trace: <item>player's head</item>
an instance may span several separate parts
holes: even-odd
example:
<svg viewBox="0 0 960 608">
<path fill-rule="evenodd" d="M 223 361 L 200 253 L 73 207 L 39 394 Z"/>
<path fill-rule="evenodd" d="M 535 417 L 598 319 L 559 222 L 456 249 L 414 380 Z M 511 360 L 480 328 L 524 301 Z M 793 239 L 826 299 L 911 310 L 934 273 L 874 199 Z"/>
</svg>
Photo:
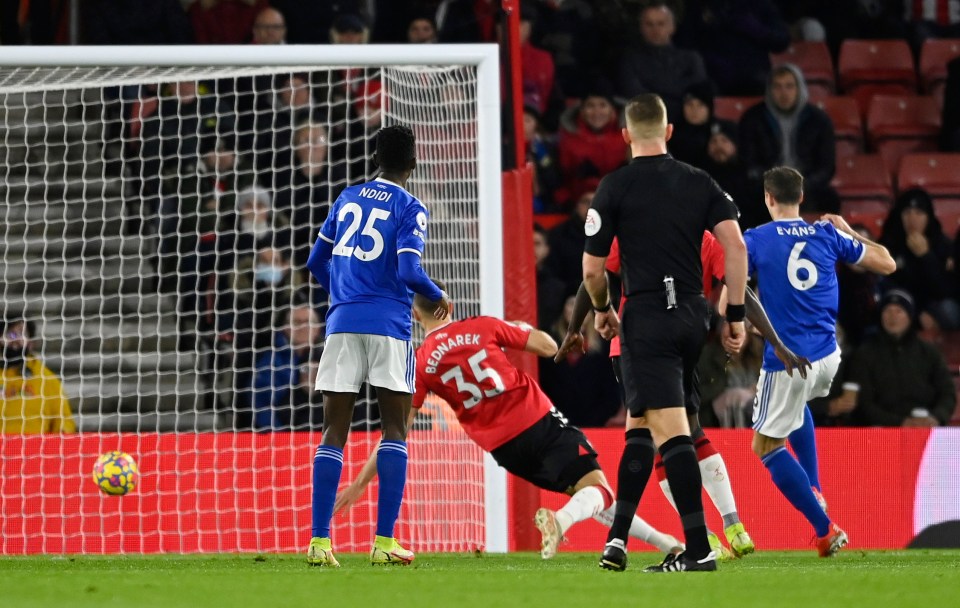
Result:
<svg viewBox="0 0 960 608">
<path fill-rule="evenodd" d="M 374 160 L 383 172 L 397 173 L 401 174 L 411 172 L 416 164 L 415 138 L 413 132 L 407 125 L 394 125 L 382 129 L 377 133 Z"/>
<path fill-rule="evenodd" d="M 764 196 L 767 206 L 771 209 L 775 206 L 799 206 L 803 199 L 803 177 L 796 169 L 781 166 L 767 170 L 763 176 Z"/>
<path fill-rule="evenodd" d="M 298 351 L 309 349 L 319 337 L 321 328 L 318 315 L 310 304 L 305 303 L 295 303 L 289 308 L 284 316 L 284 326 L 283 330 L 292 348 Z"/>
<path fill-rule="evenodd" d="M 417 292 L 413 299 L 413 315 L 416 321 L 428 329 L 434 326 L 446 322 L 436 320 L 433 315 L 437 304 Z M 447 290 L 445 283 L 439 280 L 434 280 L 434 282 L 442 291 L 446 292 Z M 453 306 L 451 302 L 450 309 L 452 315 Z"/>
<path fill-rule="evenodd" d="M 628 144 L 648 143 L 653 142 L 664 143 L 672 136 L 673 125 L 668 124 L 666 108 L 662 100 L 657 94 L 646 93 L 637 96 L 630 100 L 625 108 L 626 127 L 623 131 L 624 140 Z"/>
<path fill-rule="evenodd" d="M 34 326 L 32 321 L 27 320 L 20 311 L 8 310 L 3 312 L 3 317 L 0 321 L 2 328 L 0 335 L 0 347 L 2 347 L 2 367 L 7 368 L 17 368 L 22 367 L 25 355 L 30 354 L 30 341 L 34 333 Z"/>
</svg>

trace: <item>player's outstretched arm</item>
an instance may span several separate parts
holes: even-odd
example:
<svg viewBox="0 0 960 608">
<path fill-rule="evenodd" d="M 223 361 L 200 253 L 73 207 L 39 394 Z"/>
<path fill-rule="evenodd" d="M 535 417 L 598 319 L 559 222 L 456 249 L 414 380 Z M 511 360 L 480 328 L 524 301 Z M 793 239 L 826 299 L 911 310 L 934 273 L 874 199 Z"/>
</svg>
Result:
<svg viewBox="0 0 960 608">
<path fill-rule="evenodd" d="M 858 265 L 872 272 L 886 276 L 896 271 L 896 263 L 890 254 L 887 248 L 861 235 L 852 229 L 842 216 L 833 214 L 824 214 L 820 220 L 830 222 L 838 230 L 846 234 L 852 238 L 864 244 L 866 251 Z"/>
<path fill-rule="evenodd" d="M 346 508 L 350 507 L 361 497 L 367 486 L 374 478 L 377 474 L 377 455 L 380 443 L 378 442 L 358 475 L 351 484 L 338 493 L 335 500 L 334 509 L 335 514 Z M 417 414 L 417 409 L 411 408 L 407 423 L 407 428 L 410 429 Z"/>
<path fill-rule="evenodd" d="M 576 296 L 571 321 L 554 360 L 559 363 L 567 354 L 576 348 L 585 353 L 584 346 L 584 338 L 582 332 L 582 328 L 587 315 L 591 308 L 591 302 L 589 294 L 583 281 L 579 287 Z"/>
<path fill-rule="evenodd" d="M 437 306 L 434 312 L 434 317 L 439 320 L 443 320 L 449 315 L 450 303 L 448 295 L 436 285 L 427 275 L 420 264 L 421 260 L 419 254 L 409 251 L 403 251 L 398 254 L 398 269 L 400 278 L 409 289 L 427 298 Z"/>
<path fill-rule="evenodd" d="M 529 335 L 524 350 L 527 352 L 533 353 L 540 357 L 552 357 L 559 351 L 555 340 L 550 335 L 543 331 L 530 327 Z"/>
<path fill-rule="evenodd" d="M 777 357 L 784 365 L 789 377 L 795 368 L 804 380 L 807 375 L 807 371 L 812 365 L 807 358 L 798 356 L 786 347 L 773 327 L 755 292 L 747 285 L 745 293 L 746 317 L 750 322 L 771 345 Z"/>
</svg>

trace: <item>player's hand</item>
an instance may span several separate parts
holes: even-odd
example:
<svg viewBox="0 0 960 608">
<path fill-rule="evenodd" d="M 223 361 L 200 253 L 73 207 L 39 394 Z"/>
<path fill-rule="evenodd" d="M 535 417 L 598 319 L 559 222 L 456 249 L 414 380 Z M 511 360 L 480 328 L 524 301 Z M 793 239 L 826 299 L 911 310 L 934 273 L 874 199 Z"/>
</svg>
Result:
<svg viewBox="0 0 960 608">
<path fill-rule="evenodd" d="M 576 349 L 583 353 L 585 350 L 584 336 L 581 332 L 568 330 L 554 358 L 555 363 L 559 363 L 565 358 L 567 354 Z"/>
<path fill-rule="evenodd" d="M 445 320 L 449 314 L 451 303 L 448 295 L 446 292 L 442 292 L 442 298 L 436 303 L 437 307 L 434 311 L 433 315 L 436 320 Z"/>
<path fill-rule="evenodd" d="M 620 322 L 615 310 L 611 308 L 608 312 L 600 313 L 595 313 L 595 328 L 602 338 L 606 340 L 610 340 L 619 335 Z"/>
<path fill-rule="evenodd" d="M 362 495 L 365 488 L 357 486 L 354 484 L 350 484 L 349 486 L 337 494 L 334 506 L 334 515 L 344 509 L 349 507 L 357 501 Z"/>
<path fill-rule="evenodd" d="M 906 235 L 906 244 L 913 254 L 918 257 L 921 257 L 927 254 L 930 250 L 929 242 L 923 233 L 917 232 L 913 232 Z"/>
<path fill-rule="evenodd" d="M 833 225 L 837 229 L 851 235 L 857 234 L 853 230 L 842 216 L 835 214 L 825 214 L 820 217 L 821 221 L 827 221 Z"/>
<path fill-rule="evenodd" d="M 742 349 L 746 341 L 747 336 L 744 322 L 739 321 L 731 323 L 724 323 L 721 330 L 721 340 L 724 350 L 731 355 L 739 353 Z"/>
<path fill-rule="evenodd" d="M 792 377 L 794 369 L 798 372 L 803 379 L 807 379 L 807 371 L 811 366 L 810 361 L 805 357 L 800 357 L 794 353 L 781 343 L 773 346 L 776 357 L 784 364 L 788 376 Z"/>
</svg>

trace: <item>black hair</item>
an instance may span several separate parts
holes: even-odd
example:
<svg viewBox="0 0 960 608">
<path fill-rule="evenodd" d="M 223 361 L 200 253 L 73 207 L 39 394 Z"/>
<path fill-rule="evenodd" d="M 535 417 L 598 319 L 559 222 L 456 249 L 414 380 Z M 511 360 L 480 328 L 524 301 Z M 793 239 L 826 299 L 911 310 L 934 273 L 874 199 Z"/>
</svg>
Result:
<svg viewBox="0 0 960 608">
<path fill-rule="evenodd" d="M 383 128 L 376 135 L 376 161 L 381 170 L 395 172 L 404 172 L 411 169 L 416 157 L 414 132 L 406 125 L 395 125 Z"/>
<path fill-rule="evenodd" d="M 906 247 L 906 232 L 903 225 L 902 216 L 903 211 L 908 208 L 919 208 L 928 215 L 928 219 L 924 234 L 931 241 L 931 245 L 943 238 L 943 227 L 935 213 L 933 199 L 928 192 L 920 188 L 911 188 L 901 193 L 897 198 L 882 227 L 880 242 L 889 248 L 895 254 L 904 251 Z"/>
<path fill-rule="evenodd" d="M 769 169 L 763 175 L 763 183 L 764 191 L 770 194 L 777 203 L 787 205 L 800 204 L 803 193 L 803 177 L 799 172 L 789 167 L 782 166 Z"/>
<path fill-rule="evenodd" d="M 425 313 L 432 313 L 435 303 L 431 301 L 426 297 L 418 293 L 414 293 L 413 305 L 419 310 Z M 433 279 L 433 281 L 442 291 L 446 292 L 447 288 L 446 284 L 440 280 Z"/>
<path fill-rule="evenodd" d="M 36 337 L 36 327 L 34 322 L 26 317 L 22 311 L 14 309 L 12 310 L 4 310 L 0 323 L 2 323 L 2 331 L 5 335 L 10 326 L 15 325 L 19 323 L 23 323 L 27 335 L 31 338 Z"/>
</svg>

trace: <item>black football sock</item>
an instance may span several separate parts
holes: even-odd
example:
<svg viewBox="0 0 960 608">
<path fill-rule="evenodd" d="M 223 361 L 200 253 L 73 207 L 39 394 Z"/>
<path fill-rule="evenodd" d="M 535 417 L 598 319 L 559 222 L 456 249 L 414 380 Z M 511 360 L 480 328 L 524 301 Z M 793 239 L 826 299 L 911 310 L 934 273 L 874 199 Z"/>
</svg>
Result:
<svg viewBox="0 0 960 608">
<path fill-rule="evenodd" d="M 685 535 L 687 554 L 695 559 L 701 559 L 710 552 L 702 502 L 702 479 L 692 438 L 686 434 L 672 438 L 661 445 L 659 449 L 663 461 L 666 474 L 681 520 Z"/>
<path fill-rule="evenodd" d="M 625 434 L 625 447 L 619 464 L 614 521 L 608 534 L 607 543 L 617 538 L 626 544 L 628 533 L 642 495 L 653 468 L 655 449 L 650 431 L 646 429 L 630 429 Z"/>
</svg>

